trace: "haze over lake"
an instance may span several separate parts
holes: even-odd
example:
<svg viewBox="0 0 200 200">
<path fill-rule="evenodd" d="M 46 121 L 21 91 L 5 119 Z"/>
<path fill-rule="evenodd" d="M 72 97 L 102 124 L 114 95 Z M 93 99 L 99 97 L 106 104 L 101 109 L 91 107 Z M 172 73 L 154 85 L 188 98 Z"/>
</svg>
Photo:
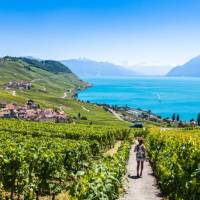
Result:
<svg viewBox="0 0 200 200">
<path fill-rule="evenodd" d="M 86 101 L 87 100 L 97 103 L 104 103 L 112 105 L 118 105 L 122 106 L 127 105 L 133 108 L 139 108 L 147 110 L 150 110 L 154 113 L 162 116 L 163 117 L 171 117 L 173 113 L 179 113 L 182 120 L 189 120 L 193 118 L 196 120 L 198 112 L 200 112 L 200 78 L 188 78 L 180 77 L 182 78 L 166 77 L 141 77 L 111 78 L 106 77 L 104 78 L 83 78 L 94 85 L 90 88 L 79 93 L 79 99 Z"/>
</svg>

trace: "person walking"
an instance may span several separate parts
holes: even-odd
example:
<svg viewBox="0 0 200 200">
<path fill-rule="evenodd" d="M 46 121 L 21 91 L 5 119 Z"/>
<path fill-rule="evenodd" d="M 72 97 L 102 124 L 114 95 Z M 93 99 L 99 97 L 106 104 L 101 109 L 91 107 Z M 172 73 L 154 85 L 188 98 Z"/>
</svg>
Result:
<svg viewBox="0 0 200 200">
<path fill-rule="evenodd" d="M 146 161 L 146 150 L 144 144 L 144 139 L 142 138 L 138 138 L 138 143 L 135 147 L 134 152 L 136 152 L 137 169 L 137 177 L 141 177 L 143 172 L 144 164 L 145 159 Z"/>
</svg>

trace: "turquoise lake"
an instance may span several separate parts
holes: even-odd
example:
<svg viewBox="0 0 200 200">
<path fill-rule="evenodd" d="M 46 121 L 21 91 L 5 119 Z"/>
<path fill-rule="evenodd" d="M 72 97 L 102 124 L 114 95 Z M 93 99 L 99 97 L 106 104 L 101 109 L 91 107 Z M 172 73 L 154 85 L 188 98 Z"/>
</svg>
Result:
<svg viewBox="0 0 200 200">
<path fill-rule="evenodd" d="M 182 78 L 160 77 L 129 77 L 127 78 L 84 78 L 84 80 L 90 82 L 94 86 L 86 90 L 82 91 L 78 94 L 79 99 L 96 103 L 107 103 L 105 104 L 124 106 L 127 104 L 129 107 L 136 108 L 140 108 L 146 110 L 150 110 L 154 113 L 162 116 L 163 117 L 171 117 L 173 113 L 179 113 L 182 120 L 189 120 L 194 118 L 196 121 L 197 115 L 200 111 L 200 78 Z"/>
</svg>

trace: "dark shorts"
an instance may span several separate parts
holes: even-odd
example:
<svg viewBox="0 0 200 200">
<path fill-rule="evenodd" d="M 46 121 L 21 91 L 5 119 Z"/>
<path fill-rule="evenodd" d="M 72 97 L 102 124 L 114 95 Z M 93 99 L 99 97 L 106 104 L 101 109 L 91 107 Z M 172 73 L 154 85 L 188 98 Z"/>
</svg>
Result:
<svg viewBox="0 0 200 200">
<path fill-rule="evenodd" d="M 138 162 L 141 161 L 145 161 L 145 158 L 136 158 L 136 162 L 137 160 Z"/>
</svg>

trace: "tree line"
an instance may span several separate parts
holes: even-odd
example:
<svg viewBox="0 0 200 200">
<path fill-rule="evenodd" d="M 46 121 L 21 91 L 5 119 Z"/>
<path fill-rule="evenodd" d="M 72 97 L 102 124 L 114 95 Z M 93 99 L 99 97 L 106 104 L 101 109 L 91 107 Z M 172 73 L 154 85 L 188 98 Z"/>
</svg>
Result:
<svg viewBox="0 0 200 200">
<path fill-rule="evenodd" d="M 180 121 L 180 115 L 175 113 L 173 113 L 171 118 L 173 122 L 174 121 Z M 200 113 L 198 113 L 196 122 L 198 123 L 196 124 L 200 126 Z M 191 119 L 190 122 L 195 121 L 194 119 Z"/>
</svg>

